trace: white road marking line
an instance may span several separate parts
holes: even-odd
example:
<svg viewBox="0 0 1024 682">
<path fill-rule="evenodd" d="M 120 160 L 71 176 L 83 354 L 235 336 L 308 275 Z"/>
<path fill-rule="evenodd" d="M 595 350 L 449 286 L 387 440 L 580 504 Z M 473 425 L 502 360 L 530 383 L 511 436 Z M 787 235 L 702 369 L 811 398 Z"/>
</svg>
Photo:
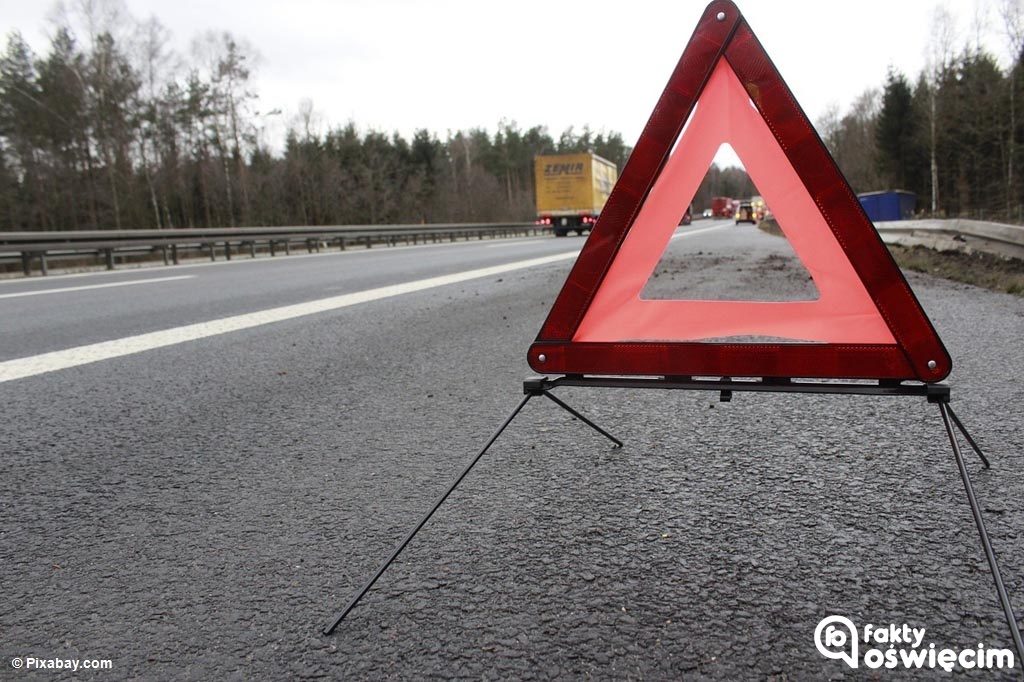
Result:
<svg viewBox="0 0 1024 682">
<path fill-rule="evenodd" d="M 100 284 L 50 289 L 34 290 L 21 292 L 0 294 L 1 299 L 69 292 L 143 284 L 162 282 L 194 278 L 196 275 L 181 275 L 176 276 L 125 281 Z"/>
<path fill-rule="evenodd" d="M 518 242 L 507 242 L 488 244 L 485 245 L 486 248 L 499 248 L 513 246 L 517 246 L 523 244 L 530 244 L 550 241 L 546 239 L 525 239 Z"/>
<path fill-rule="evenodd" d="M 694 235 L 723 228 L 727 226 L 726 224 L 715 225 L 715 226 L 688 231 L 680 232 L 675 233 L 671 238 L 674 239 L 685 236 Z M 523 240 L 517 243 L 503 243 L 487 244 L 486 248 L 498 248 L 510 246 L 516 246 L 520 244 L 527 244 L 551 241 L 551 238 L 543 238 L 539 239 L 529 239 Z"/>
<path fill-rule="evenodd" d="M 729 226 L 725 224 L 689 231 L 679 232 L 673 235 L 672 239 L 676 239 L 676 238 L 698 234 L 716 230 Z"/>
<path fill-rule="evenodd" d="M 536 258 L 393 285 L 199 323 L 22 358 L 0 362 L 0 383 L 187 342 L 364 303 L 448 285 L 572 259 L 579 255 L 576 251 Z"/>
</svg>

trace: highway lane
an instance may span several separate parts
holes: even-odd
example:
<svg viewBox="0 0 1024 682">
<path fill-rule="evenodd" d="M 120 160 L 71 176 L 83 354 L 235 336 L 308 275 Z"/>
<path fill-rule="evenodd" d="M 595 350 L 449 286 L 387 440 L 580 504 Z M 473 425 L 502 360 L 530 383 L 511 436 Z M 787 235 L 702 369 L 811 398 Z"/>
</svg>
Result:
<svg viewBox="0 0 1024 682">
<path fill-rule="evenodd" d="M 0 315 L 7 321 L 0 330 L 0 360 L 2 360 L 291 304 L 408 281 L 577 249 L 582 240 L 526 240 L 477 241 L 410 247 L 359 249 L 308 256 L 269 258 L 106 273 L 53 281 L 40 279 L 8 280 L 0 283 L 0 294 L 7 295 L 54 289 L 61 285 L 71 288 L 104 283 L 166 278 L 167 273 L 188 274 L 190 278 L 148 286 L 78 290 L 54 295 L 0 298 Z"/>
<path fill-rule="evenodd" d="M 739 396 L 721 405 L 710 395 L 570 389 L 563 397 L 627 442 L 619 452 L 548 404 L 531 405 L 333 638 L 320 637 L 320 629 L 519 398 L 526 351 L 570 266 L 568 259 L 0 384 L 1 555 L 0 654 L 112 658 L 119 677 L 173 678 L 326 676 L 345 679 L 472 677 L 824 678 L 846 672 L 841 663 L 822 659 L 812 644 L 814 625 L 834 612 L 864 623 L 914 623 L 939 646 L 1008 646 L 1008 638 L 937 413 L 916 401 L 802 396 Z M 498 245 L 474 244 L 368 254 L 361 273 L 340 256 L 129 272 L 0 286 L 0 292 L 191 273 L 195 279 L 0 300 L 4 323 L 42 307 L 38 331 L 8 336 L 20 355 L 262 309 L 493 263 L 506 263 L 579 247 L 581 239 Z M 1024 417 L 1014 407 L 1023 399 L 1022 300 L 913 273 L 909 278 L 954 356 L 954 406 L 994 461 L 990 473 L 969 462 L 1016 607 L 1024 596 Z M 755 289 L 790 296 L 802 275 L 781 241 L 748 228 L 730 226 L 675 241 L 657 283 L 660 291 L 711 291 L 733 298 Z M 48 344 L 51 328 L 65 345 Z"/>
<path fill-rule="evenodd" d="M 167 329 L 393 285 L 562 254 L 571 257 L 582 245 L 582 239 L 530 239 L 486 240 L 423 246 L 353 250 L 292 258 L 268 258 L 175 267 L 169 271 L 186 273 L 167 276 L 168 268 L 141 270 L 112 274 L 103 273 L 54 281 L 38 279 L 10 280 L 0 284 L 0 315 L 7 321 L 0 329 L 0 361 Z M 702 233 L 722 226 L 697 224 L 684 232 Z"/>
</svg>

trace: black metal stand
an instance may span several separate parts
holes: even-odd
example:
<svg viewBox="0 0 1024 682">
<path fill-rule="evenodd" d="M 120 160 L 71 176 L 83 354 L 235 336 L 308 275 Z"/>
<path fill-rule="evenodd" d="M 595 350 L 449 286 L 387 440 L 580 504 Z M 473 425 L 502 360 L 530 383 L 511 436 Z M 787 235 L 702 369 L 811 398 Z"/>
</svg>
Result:
<svg viewBox="0 0 1024 682">
<path fill-rule="evenodd" d="M 367 582 L 352 598 L 336 618 L 322 631 L 326 635 L 330 635 L 375 583 L 472 469 L 530 400 L 535 396 L 544 395 L 613 442 L 616 447 L 622 447 L 622 442 L 614 437 L 559 399 L 544 391 L 525 390 L 525 396 L 477 454 L 469 462 L 417 524 L 395 548 L 391 554 L 380 566 L 375 573 Z"/>
<path fill-rule="evenodd" d="M 946 402 L 940 402 L 939 406 L 945 429 L 951 444 L 958 469 L 962 479 L 974 519 L 995 585 L 999 600 L 1007 620 L 1016 649 L 1019 665 L 1024 667 L 1024 645 L 1008 595 L 1002 579 L 1001 572 L 984 523 L 980 507 L 976 498 L 971 480 L 966 467 L 963 456 L 953 430 L 952 420 L 961 431 L 977 452 L 978 448 Z M 989 463 L 985 459 L 986 469 Z"/>
<path fill-rule="evenodd" d="M 1017 651 L 1018 660 L 1024 666 L 1024 644 L 983 519 L 954 429 L 961 432 L 986 468 L 990 468 L 989 461 L 950 406 L 950 387 L 945 384 L 906 384 L 896 381 L 865 382 L 796 380 L 792 379 L 746 379 L 683 377 L 624 378 L 566 375 L 557 378 L 535 377 L 524 381 L 524 398 L 417 524 L 398 545 L 370 579 L 353 597 L 341 612 L 323 632 L 328 636 L 358 603 L 525 406 L 533 397 L 544 396 L 613 442 L 616 447 L 622 447 L 622 442 L 552 394 L 551 390 L 560 387 L 641 388 L 718 391 L 722 402 L 730 401 L 734 392 L 759 392 L 922 397 L 938 405 L 964 486 L 986 558 L 996 586 L 996 590 Z"/>
</svg>

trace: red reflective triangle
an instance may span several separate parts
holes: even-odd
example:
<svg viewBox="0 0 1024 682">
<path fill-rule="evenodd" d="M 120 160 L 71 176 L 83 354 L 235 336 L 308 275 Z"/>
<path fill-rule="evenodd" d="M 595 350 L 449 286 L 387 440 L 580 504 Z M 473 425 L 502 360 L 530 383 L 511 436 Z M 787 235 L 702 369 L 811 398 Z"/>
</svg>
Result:
<svg viewBox="0 0 1024 682">
<path fill-rule="evenodd" d="M 953 364 L 939 337 L 842 174 L 735 5 L 727 0 L 716 0 L 707 7 L 528 356 L 529 365 L 539 372 L 568 374 L 914 379 L 932 383 L 947 377 Z M 731 143 L 820 291 L 818 300 L 791 302 L 645 300 L 639 296 L 721 143 Z M 717 340 L 748 336 L 775 337 L 794 342 L 766 343 L 721 342 Z"/>
</svg>

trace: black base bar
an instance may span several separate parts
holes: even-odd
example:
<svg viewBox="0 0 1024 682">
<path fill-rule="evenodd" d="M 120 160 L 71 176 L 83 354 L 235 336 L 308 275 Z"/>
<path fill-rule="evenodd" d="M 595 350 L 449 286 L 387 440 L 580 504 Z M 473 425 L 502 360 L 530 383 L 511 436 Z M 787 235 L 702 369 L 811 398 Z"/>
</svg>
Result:
<svg viewBox="0 0 1024 682">
<path fill-rule="evenodd" d="M 524 391 L 538 393 L 565 386 L 571 387 L 630 388 L 716 391 L 832 394 L 890 396 L 915 396 L 926 397 L 929 402 L 949 402 L 950 389 L 947 384 L 907 384 L 895 381 L 868 382 L 836 381 L 823 381 L 792 379 L 753 378 L 749 379 L 685 377 L 618 377 L 579 375 L 570 374 L 555 378 L 533 377 L 524 381 Z"/>
<path fill-rule="evenodd" d="M 961 476 L 974 519 L 995 585 L 999 600 L 1005 615 L 1017 653 L 1018 666 L 1024 666 L 1024 644 L 1001 574 L 999 566 L 984 523 L 982 515 L 964 459 L 953 429 L 953 424 L 950 418 L 959 426 L 959 422 L 945 403 L 938 403 L 947 435 L 951 444 L 958 469 Z M 959 427 L 970 441 L 962 426 Z"/>
<path fill-rule="evenodd" d="M 541 393 L 533 391 L 525 391 L 525 396 L 481 449 L 470 461 L 418 523 L 395 548 L 391 554 L 380 566 L 375 573 L 367 582 L 351 599 L 342 611 L 323 631 L 323 635 L 330 635 L 352 610 L 444 502 L 520 412 L 531 399 Z M 615 443 L 616 447 L 622 447 L 622 442 L 611 435 L 562 401 L 545 392 L 542 393 L 561 407 Z"/>
</svg>

